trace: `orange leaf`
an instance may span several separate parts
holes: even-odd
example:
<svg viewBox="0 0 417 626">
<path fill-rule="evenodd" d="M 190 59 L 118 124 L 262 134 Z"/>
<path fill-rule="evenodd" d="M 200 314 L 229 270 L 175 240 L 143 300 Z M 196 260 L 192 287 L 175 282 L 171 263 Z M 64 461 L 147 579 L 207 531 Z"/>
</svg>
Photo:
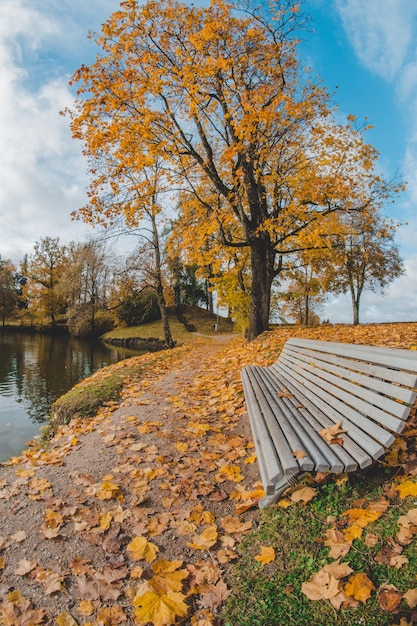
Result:
<svg viewBox="0 0 417 626">
<path fill-rule="evenodd" d="M 402 499 L 404 499 L 409 496 L 417 496 L 417 482 L 411 481 L 412 480 L 408 480 L 397 486 L 397 490 L 399 491 L 401 500 Z"/>
<path fill-rule="evenodd" d="M 255 560 L 265 565 L 275 560 L 275 551 L 273 547 L 261 546 L 261 550 L 260 553 L 255 556 Z"/>
<path fill-rule="evenodd" d="M 149 562 L 154 561 L 159 550 L 158 546 L 151 542 L 148 542 L 146 538 L 142 536 L 134 538 L 127 546 L 127 550 L 133 560 L 139 560 L 143 559 Z"/>
<path fill-rule="evenodd" d="M 348 582 L 345 587 L 345 593 L 349 596 L 353 596 L 353 598 L 360 601 L 365 604 L 370 597 L 372 590 L 375 590 L 375 587 L 372 582 L 365 573 L 359 573 L 350 577 Z"/>
</svg>

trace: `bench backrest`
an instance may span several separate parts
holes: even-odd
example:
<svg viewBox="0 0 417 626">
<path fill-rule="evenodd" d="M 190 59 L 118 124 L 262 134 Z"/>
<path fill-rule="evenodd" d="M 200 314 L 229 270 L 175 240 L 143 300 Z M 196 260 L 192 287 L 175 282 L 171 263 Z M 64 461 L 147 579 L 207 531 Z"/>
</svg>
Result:
<svg viewBox="0 0 417 626">
<path fill-rule="evenodd" d="M 283 376 L 338 410 L 342 401 L 349 408 L 345 413 L 347 418 L 355 420 L 362 415 L 372 419 L 375 423 L 396 433 L 401 433 L 417 394 L 417 352 L 406 350 L 293 338 L 287 341 L 275 366 Z"/>
</svg>

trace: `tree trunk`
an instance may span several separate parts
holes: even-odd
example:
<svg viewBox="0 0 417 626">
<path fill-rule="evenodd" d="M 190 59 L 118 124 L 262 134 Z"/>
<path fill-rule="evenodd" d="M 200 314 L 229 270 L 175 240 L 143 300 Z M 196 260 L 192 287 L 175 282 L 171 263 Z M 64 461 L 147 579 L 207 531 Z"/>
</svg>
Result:
<svg viewBox="0 0 417 626">
<path fill-rule="evenodd" d="M 309 296 L 307 292 L 305 295 L 304 314 L 304 326 L 308 327 L 309 325 L 310 320 L 309 309 Z"/>
<path fill-rule="evenodd" d="M 164 332 L 165 343 L 167 348 L 172 348 L 175 346 L 170 329 L 168 317 L 166 309 L 166 305 L 163 288 L 161 255 L 159 237 L 157 227 L 155 214 L 153 212 L 151 216 L 153 239 L 155 258 L 156 289 Z"/>
<path fill-rule="evenodd" d="M 351 294 L 353 313 L 353 324 L 355 325 L 359 325 L 359 312 L 360 302 L 361 292 L 355 293 L 355 289 L 351 288 Z"/>
<path fill-rule="evenodd" d="M 270 300 L 272 283 L 274 276 L 274 269 L 275 253 L 271 248 L 267 238 L 263 239 L 258 238 L 251 244 L 251 258 L 252 280 L 249 325 L 248 340 L 251 341 L 269 328 Z"/>
<path fill-rule="evenodd" d="M 214 312 L 213 299 L 213 293 L 210 289 L 210 284 L 208 278 L 206 281 L 207 305 L 207 311 L 211 314 L 215 313 Z"/>
</svg>

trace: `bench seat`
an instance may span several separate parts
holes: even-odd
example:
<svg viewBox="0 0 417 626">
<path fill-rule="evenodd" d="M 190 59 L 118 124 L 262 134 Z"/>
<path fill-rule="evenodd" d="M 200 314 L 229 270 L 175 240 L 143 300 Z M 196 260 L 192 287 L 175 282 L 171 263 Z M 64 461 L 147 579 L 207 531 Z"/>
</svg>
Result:
<svg viewBox="0 0 417 626">
<path fill-rule="evenodd" d="M 285 489 L 296 483 L 296 476 L 305 472 L 349 472 L 369 466 L 391 446 L 398 434 L 402 432 L 417 395 L 417 351 L 293 338 L 286 342 L 277 361 L 269 367 L 247 366 L 241 371 L 246 403 L 266 497 L 260 503 L 261 508 L 275 502 Z M 333 443 L 323 430 L 332 428 L 336 431 Z"/>
</svg>

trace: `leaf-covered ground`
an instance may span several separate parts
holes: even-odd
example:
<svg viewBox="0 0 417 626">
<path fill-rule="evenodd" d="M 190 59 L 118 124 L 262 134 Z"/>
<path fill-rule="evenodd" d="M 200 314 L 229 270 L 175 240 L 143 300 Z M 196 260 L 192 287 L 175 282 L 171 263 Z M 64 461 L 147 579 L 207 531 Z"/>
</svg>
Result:
<svg viewBox="0 0 417 626">
<path fill-rule="evenodd" d="M 228 340 L 197 340 L 196 345 L 179 347 L 167 353 L 131 358 L 128 366 L 143 365 L 137 378 L 126 378 L 121 402 L 105 404 L 93 419 L 73 419 L 68 425 L 60 427 L 52 442 L 43 449 L 35 445 L 0 468 L 0 625 L 56 624 L 60 626 L 129 624 L 162 626 L 172 624 L 207 626 L 221 624 L 220 612 L 232 589 L 227 585 L 228 574 L 239 558 L 239 548 L 246 534 L 258 526 L 262 515 L 256 505 L 262 493 L 240 380 L 240 368 L 249 363 L 268 364 L 274 361 L 287 338 L 292 335 L 405 348 L 417 347 L 417 323 L 358 327 L 345 326 L 304 329 L 289 327 L 267 333 L 249 345 L 239 338 Z M 346 567 L 322 571 L 313 581 L 306 578 L 304 591 L 325 602 L 336 596 L 335 604 L 348 598 L 364 604 L 365 592 L 375 594 L 371 583 Z M 367 513 L 349 513 L 348 537 L 344 532 L 344 543 L 355 541 L 352 531 L 376 513 L 369 509 Z M 266 544 L 253 557 L 262 567 L 275 560 L 274 549 Z M 414 474 L 408 480 L 402 475 L 404 495 L 415 494 Z M 383 600 L 390 606 L 405 600 L 389 588 Z M 412 514 L 404 524 L 411 542 L 416 521 Z M 118 364 L 94 374 L 96 380 L 127 364 Z M 341 536 L 331 533 L 322 539 L 331 547 Z M 390 551 L 381 558 L 393 558 L 398 566 L 404 559 Z M 323 592 L 323 580 L 330 583 Z"/>
</svg>

